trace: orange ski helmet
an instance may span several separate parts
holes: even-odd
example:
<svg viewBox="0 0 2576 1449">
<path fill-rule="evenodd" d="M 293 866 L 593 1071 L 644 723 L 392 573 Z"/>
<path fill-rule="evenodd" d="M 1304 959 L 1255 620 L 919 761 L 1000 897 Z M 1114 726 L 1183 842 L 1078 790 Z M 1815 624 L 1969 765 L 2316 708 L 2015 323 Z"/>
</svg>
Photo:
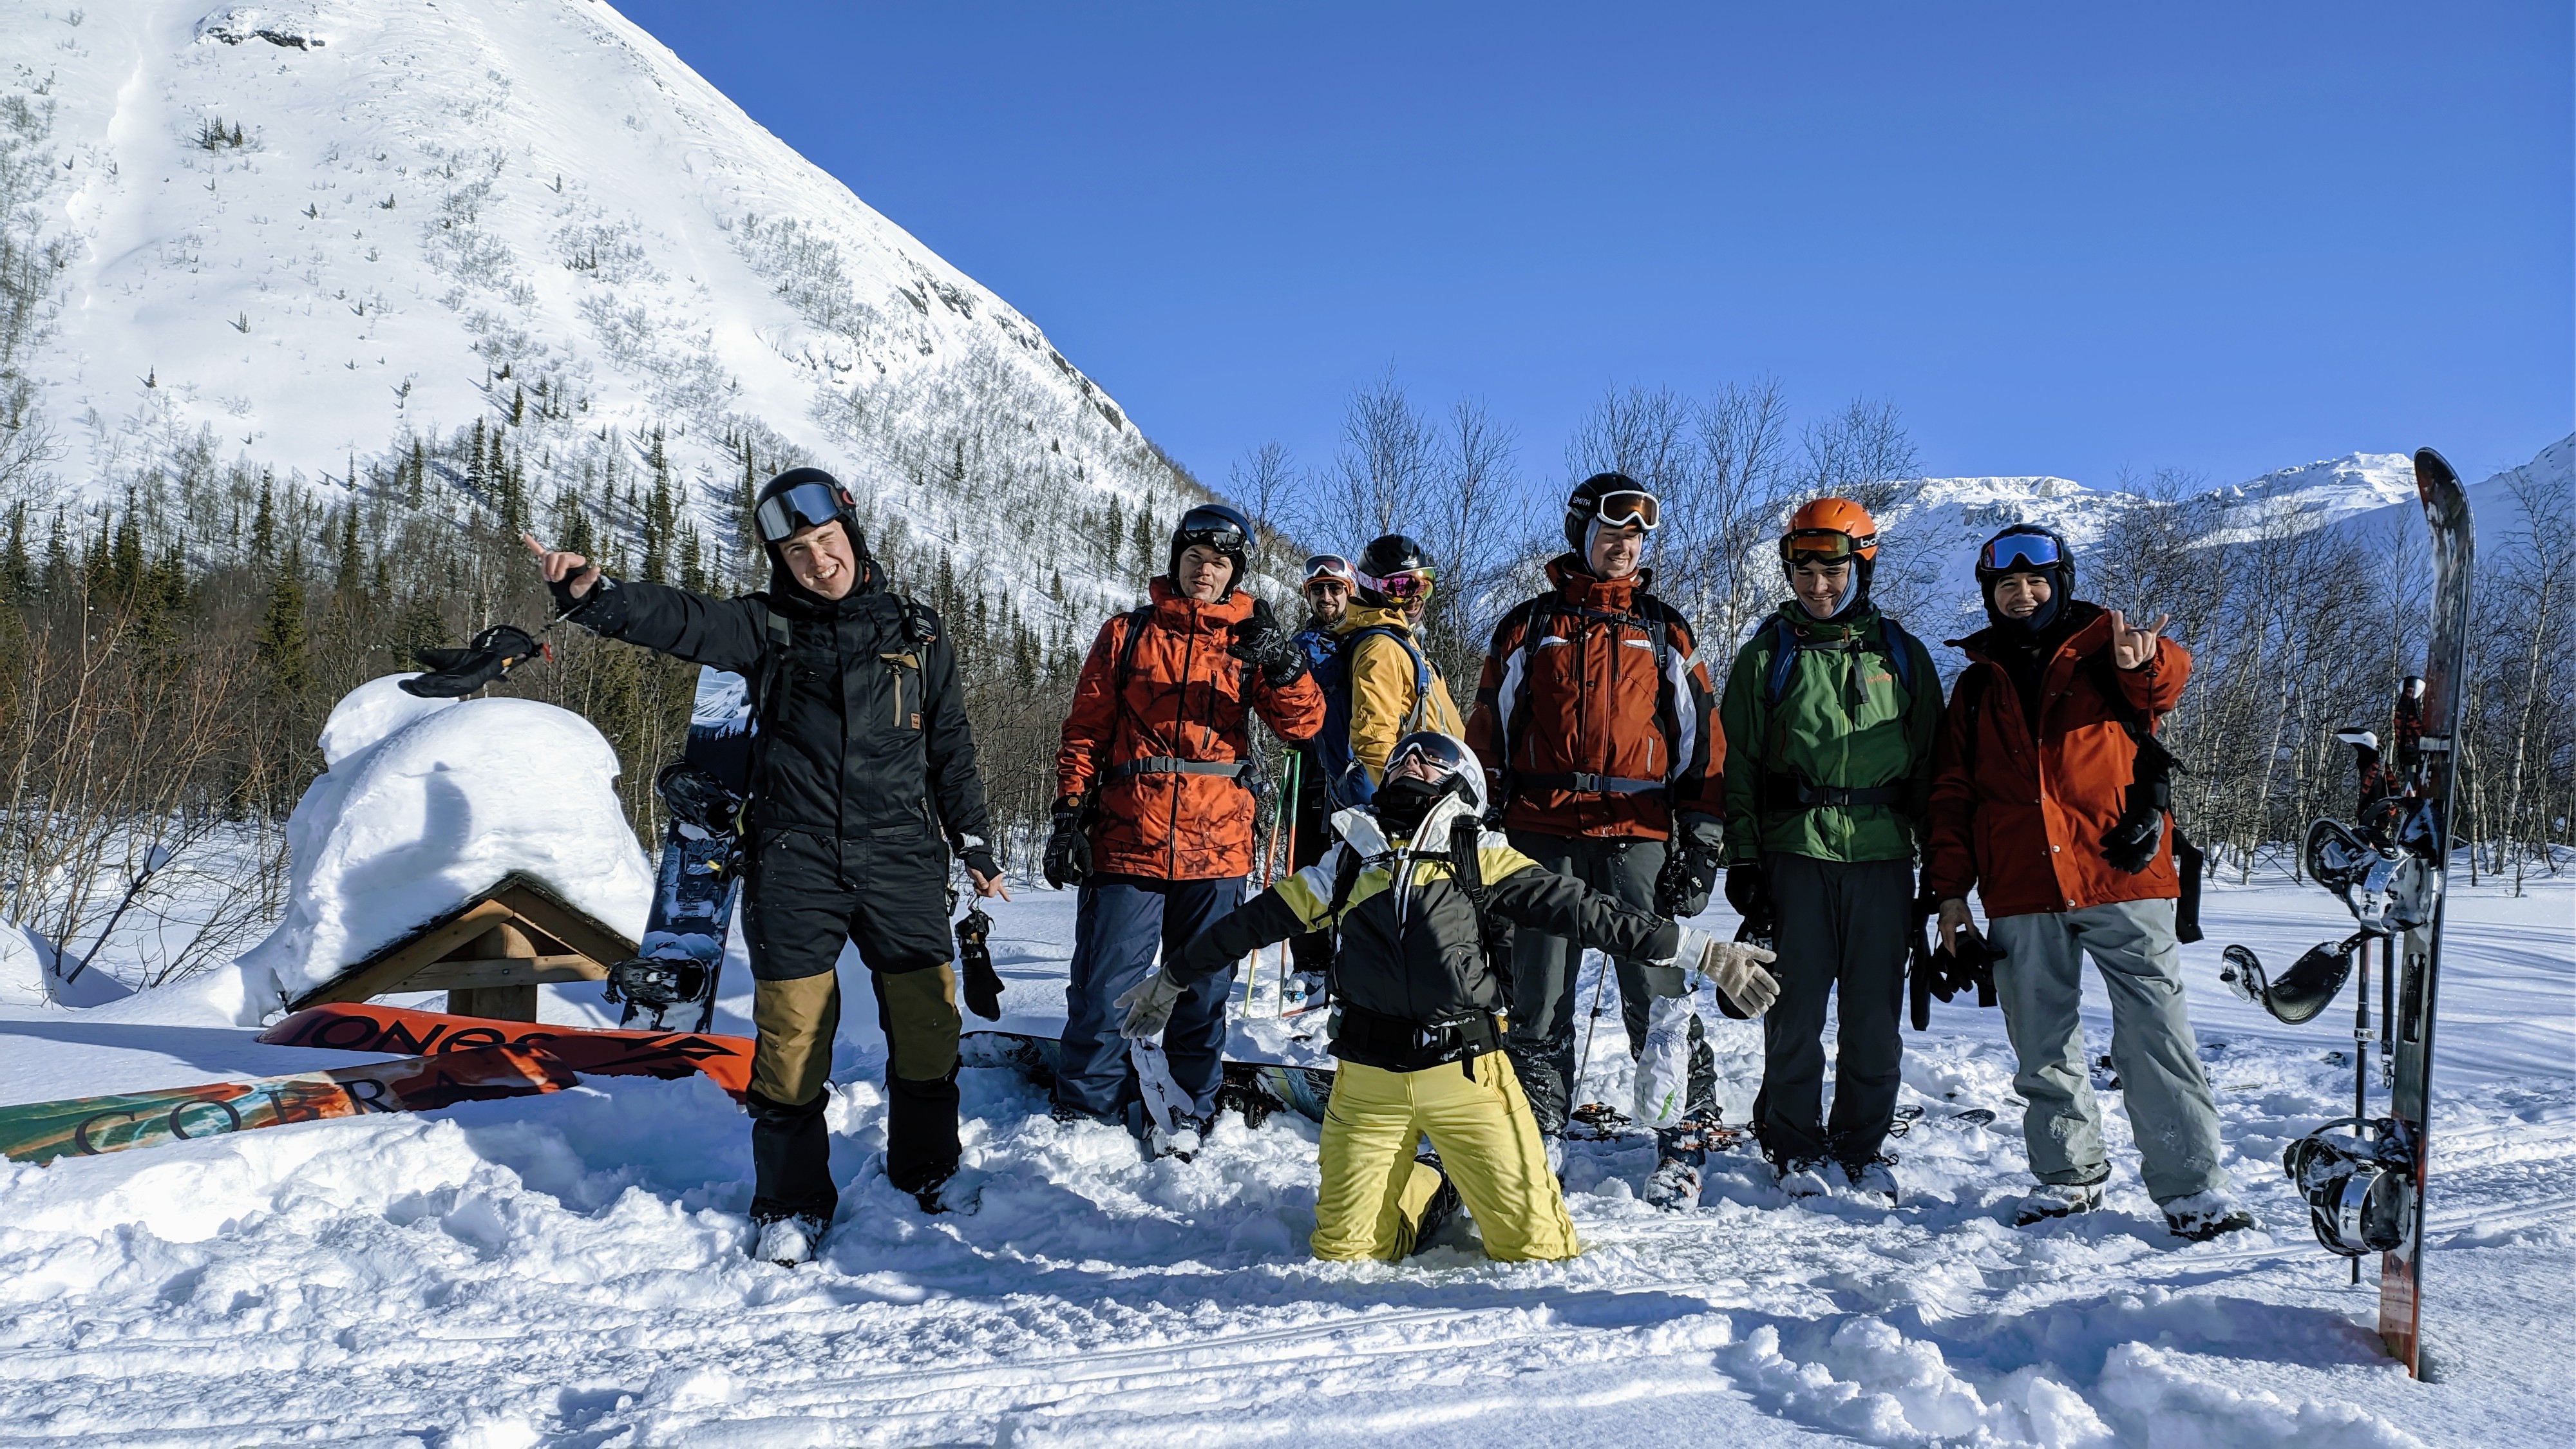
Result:
<svg viewBox="0 0 2576 1449">
<path fill-rule="evenodd" d="M 1829 497 L 1804 503 L 1792 516 L 1779 546 L 1784 563 L 1794 564 L 1797 555 L 1816 554 L 1833 561 L 1851 555 L 1873 563 L 1877 549 L 1877 525 L 1863 506 L 1845 498 Z"/>
</svg>

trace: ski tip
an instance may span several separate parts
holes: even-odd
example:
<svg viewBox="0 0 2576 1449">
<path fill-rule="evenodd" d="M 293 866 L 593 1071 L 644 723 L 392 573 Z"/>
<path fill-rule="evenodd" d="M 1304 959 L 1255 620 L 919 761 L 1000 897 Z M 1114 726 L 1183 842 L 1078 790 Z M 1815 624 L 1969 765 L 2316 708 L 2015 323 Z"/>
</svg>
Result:
<svg viewBox="0 0 2576 1449">
<path fill-rule="evenodd" d="M 2417 450 L 2414 455 L 2414 465 L 2420 490 L 2435 488 L 2455 488 L 2460 485 L 2457 473 L 2436 449 L 2425 447 Z"/>
</svg>

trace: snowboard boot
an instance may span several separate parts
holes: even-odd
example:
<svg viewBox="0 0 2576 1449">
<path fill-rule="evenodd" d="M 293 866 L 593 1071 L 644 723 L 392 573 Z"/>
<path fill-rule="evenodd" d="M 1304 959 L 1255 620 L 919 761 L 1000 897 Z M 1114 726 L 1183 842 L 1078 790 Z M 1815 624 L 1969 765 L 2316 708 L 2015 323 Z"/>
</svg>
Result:
<svg viewBox="0 0 2576 1449">
<path fill-rule="evenodd" d="M 1564 1176 L 1565 1146 L 1562 1135 L 1553 1133 L 1542 1134 L 1543 1150 L 1549 1171 L 1562 1189 Z"/>
<path fill-rule="evenodd" d="M 1829 1195 L 1830 1187 L 1824 1175 L 1822 1159 L 1785 1159 L 1774 1164 L 1775 1184 L 1792 1202 Z"/>
<path fill-rule="evenodd" d="M 2102 1202 L 2101 1179 L 2090 1182 L 2074 1184 L 2040 1184 L 2020 1200 L 2015 1209 L 2014 1226 L 2024 1227 L 2097 1209 Z"/>
<path fill-rule="evenodd" d="M 2176 1236 L 2195 1242 L 2205 1242 L 2225 1234 L 2253 1228 L 2256 1222 L 2226 1189 L 2221 1188 L 2203 1191 L 2160 1204 L 2169 1228 Z"/>
<path fill-rule="evenodd" d="M 1900 1186 L 1892 1169 L 1898 1160 L 1893 1153 L 1882 1152 L 1864 1161 L 1845 1161 L 1837 1164 L 1844 1182 L 1847 1196 L 1854 1200 L 1876 1206 L 1894 1206 L 1900 1201 Z"/>
<path fill-rule="evenodd" d="M 1649 1205 L 1669 1211 L 1688 1211 L 1699 1206 L 1703 1170 L 1709 1150 L 1708 1124 L 1695 1119 L 1687 1119 L 1674 1127 L 1657 1130 L 1659 1162 L 1647 1181 L 1642 1197 Z"/>
<path fill-rule="evenodd" d="M 815 1260 L 828 1225 L 827 1219 L 809 1212 L 765 1213 L 755 1210 L 752 1220 L 757 1231 L 756 1243 L 750 1255 L 756 1260 L 791 1268 Z"/>
<path fill-rule="evenodd" d="M 1191 1162 L 1202 1147 L 1212 1124 L 1209 1118 L 1186 1113 L 1175 1113 L 1169 1131 L 1159 1126 L 1140 1103 L 1128 1107 L 1128 1126 L 1148 1160 L 1170 1157 L 1183 1162 Z"/>
<path fill-rule="evenodd" d="M 1436 1153 L 1426 1151 L 1414 1160 L 1442 1174 L 1440 1185 L 1426 1203 L 1416 1224 L 1411 1247 L 1407 1250 L 1407 1256 L 1424 1251 L 1438 1234 L 1462 1210 L 1462 1200 L 1454 1184 L 1446 1174 Z"/>
</svg>

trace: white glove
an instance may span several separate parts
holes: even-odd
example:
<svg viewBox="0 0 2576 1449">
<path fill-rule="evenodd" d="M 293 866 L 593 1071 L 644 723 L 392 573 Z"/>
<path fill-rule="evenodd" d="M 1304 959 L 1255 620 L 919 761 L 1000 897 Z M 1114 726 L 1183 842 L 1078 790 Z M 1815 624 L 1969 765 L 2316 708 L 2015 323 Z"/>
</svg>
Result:
<svg viewBox="0 0 2576 1449">
<path fill-rule="evenodd" d="M 1743 1019 L 1761 1016 L 1779 998 L 1779 981 L 1762 965 L 1777 960 L 1774 951 L 1746 943 L 1720 941 L 1704 937 L 1704 952 L 1698 965 L 1716 984 L 1726 1014 Z"/>
<path fill-rule="evenodd" d="M 1158 971 L 1116 998 L 1112 1007 L 1125 1013 L 1120 1029 L 1122 1037 L 1133 1039 L 1152 1037 L 1162 1032 L 1186 989 L 1165 972 Z"/>
</svg>

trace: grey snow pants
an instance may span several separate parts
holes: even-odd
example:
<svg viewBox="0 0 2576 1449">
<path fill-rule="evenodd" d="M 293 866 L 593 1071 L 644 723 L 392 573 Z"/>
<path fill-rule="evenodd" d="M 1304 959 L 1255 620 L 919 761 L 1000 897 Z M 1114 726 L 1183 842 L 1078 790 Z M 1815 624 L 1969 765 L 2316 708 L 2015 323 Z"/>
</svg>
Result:
<svg viewBox="0 0 2576 1449">
<path fill-rule="evenodd" d="M 1765 1075 L 1754 1109 L 1754 1129 L 1767 1157 L 1775 1163 L 1822 1159 L 1861 1164 L 1877 1158 L 1892 1122 L 1901 1077 L 1902 1041 L 1899 1030 L 1912 925 L 1913 869 L 1910 860 L 1841 862 L 1770 852 L 1764 862 L 1776 923 L 1774 974 L 1781 984 L 1780 998 L 1764 1016 Z M 1821 1038 L 1831 996 L 1839 990 L 1834 1099 L 1829 1120 L 1823 1113 L 1824 1051 Z"/>
<path fill-rule="evenodd" d="M 1564 939 L 1523 927 L 1515 931 L 1511 967 L 1512 994 L 1506 1050 L 1542 1133 L 1552 1136 L 1563 1132 L 1577 1088 L 1578 979 L 1582 950 Z M 1653 911 L 1655 881 L 1666 859 L 1666 843 L 1652 840 L 1566 837 L 1513 830 L 1510 844 L 1553 873 L 1574 878 L 1641 911 Z M 1644 1051 L 1651 998 L 1684 994 L 1684 973 L 1678 968 L 1658 968 L 1632 958 L 1613 958 L 1630 1056 Z M 1690 1063 L 1685 1111 L 1703 1111 L 1714 1105 L 1716 1068 L 1701 1022 L 1695 1016 L 1689 1025 Z"/>
<path fill-rule="evenodd" d="M 2090 955 L 2108 990 L 2112 1018 L 2111 1063 L 2120 1080 L 2148 1191 L 2159 1204 L 2229 1184 L 2221 1165 L 2215 1105 L 2188 1020 L 2174 929 L 2176 903 L 2167 898 L 1990 919 L 1990 934 L 2006 955 L 1994 968 L 1997 991 L 2018 1065 L 2014 1088 L 2028 1101 L 2024 1129 L 2031 1171 L 2044 1184 L 2098 1183 L 2108 1172 L 2099 1109 L 2091 1088 L 2081 1025 L 2082 957 Z"/>
</svg>

